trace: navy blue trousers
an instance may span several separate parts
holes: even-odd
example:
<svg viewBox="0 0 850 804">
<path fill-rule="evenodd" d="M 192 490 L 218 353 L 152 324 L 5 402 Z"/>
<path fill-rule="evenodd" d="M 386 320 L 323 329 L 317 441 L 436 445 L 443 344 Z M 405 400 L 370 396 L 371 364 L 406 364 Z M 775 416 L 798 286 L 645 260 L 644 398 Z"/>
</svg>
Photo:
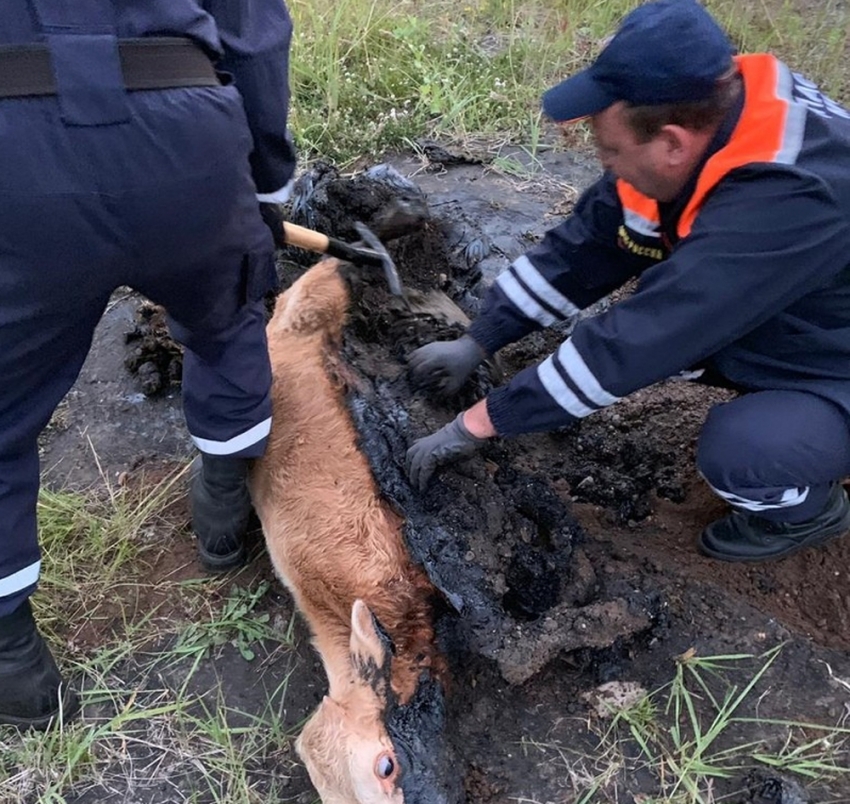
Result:
<svg viewBox="0 0 850 804">
<path fill-rule="evenodd" d="M 715 492 L 737 509 L 774 521 L 799 523 L 815 517 L 824 509 L 831 486 L 850 473 L 850 423 L 846 414 L 834 404 L 811 393 L 777 390 L 749 393 L 711 409 L 702 431 L 697 454 L 698 468 Z"/>
<path fill-rule="evenodd" d="M 0 617 L 11 612 L 35 589 L 40 566 L 35 510 L 39 485 L 38 435 L 77 377 L 89 349 L 94 330 L 114 289 L 127 284 L 168 309 L 174 337 L 184 345 L 184 410 L 190 435 L 202 452 L 255 458 L 263 452 L 270 425 L 270 373 L 261 298 L 275 283 L 272 238 L 260 216 L 249 165 L 252 143 L 239 94 L 232 86 L 129 93 L 131 121 L 113 125 L 65 126 L 56 97 L 0 100 L 0 447 Z"/>
</svg>

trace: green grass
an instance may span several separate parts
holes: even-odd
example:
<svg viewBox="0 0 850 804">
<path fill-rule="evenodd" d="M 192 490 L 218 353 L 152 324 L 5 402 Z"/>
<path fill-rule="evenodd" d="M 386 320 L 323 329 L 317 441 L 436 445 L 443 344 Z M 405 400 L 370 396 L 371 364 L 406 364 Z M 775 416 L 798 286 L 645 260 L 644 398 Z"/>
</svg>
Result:
<svg viewBox="0 0 850 804">
<path fill-rule="evenodd" d="M 210 798 L 230 804 L 255 804 L 259 802 L 278 801 L 288 781 L 291 762 L 288 746 L 289 735 L 274 726 L 283 720 L 281 712 L 268 710 L 258 716 L 229 709 L 220 697 L 213 708 L 203 704 L 196 713 L 181 720 L 181 738 L 187 754 L 191 752 L 201 760 L 195 766 L 201 771 L 197 790 Z M 244 721 L 244 725 L 233 725 L 234 718 Z"/>
<path fill-rule="evenodd" d="M 796 776 L 802 784 L 813 781 L 823 784 L 850 773 L 850 728 L 840 724 L 829 725 L 746 716 L 743 710 L 757 708 L 758 699 L 770 691 L 760 689 L 765 676 L 782 649 L 781 644 L 760 656 L 741 654 L 698 657 L 692 650 L 677 659 L 672 681 L 620 709 L 610 708 L 608 724 L 599 730 L 600 742 L 594 757 L 575 757 L 559 746 L 534 744 L 536 749 L 548 755 L 554 754 L 567 770 L 575 792 L 574 804 L 615 801 L 618 782 L 639 772 L 657 779 L 659 796 L 644 799 L 646 804 L 710 804 L 720 800 L 716 791 L 718 780 L 742 777 L 747 771 L 759 768 Z"/>
<path fill-rule="evenodd" d="M 213 667 L 212 661 L 228 646 L 234 646 L 242 660 L 259 666 L 258 647 L 289 651 L 294 647 L 291 616 L 277 624 L 262 607 L 267 601 L 269 582 L 227 578 L 169 579 L 169 568 L 152 574 L 152 570 L 178 539 L 190 539 L 173 513 L 173 504 L 185 495 L 186 469 L 178 469 L 163 479 L 125 486 L 109 484 L 85 494 L 42 490 L 38 505 L 43 561 L 40 589 L 32 599 L 39 625 L 84 702 L 84 719 L 44 734 L 0 728 L 0 804 L 29 801 L 41 804 L 62 804 L 70 795 L 97 786 L 122 790 L 161 782 L 175 786 L 177 800 L 225 801 L 234 804 L 265 804 L 286 781 L 293 763 L 283 714 L 289 677 L 276 678 L 266 704 L 253 713 L 237 711 L 224 703 L 219 685 L 190 684 L 199 666 Z"/>
<path fill-rule="evenodd" d="M 158 529 L 172 529 L 174 525 L 163 521 L 160 514 L 183 488 L 185 471 L 181 470 L 148 488 L 141 494 L 107 483 L 99 494 L 78 494 L 42 489 L 37 503 L 43 564 L 40 586 L 43 593 L 34 599 L 40 621 L 49 631 L 55 622 L 66 622 L 70 619 L 82 621 L 98 616 L 98 610 L 106 604 L 125 600 L 125 592 L 142 578 L 159 542 L 155 537 Z"/>
<path fill-rule="evenodd" d="M 416 138 L 435 137 L 458 141 L 484 137 L 495 151 L 505 142 L 529 146 L 540 142 L 539 98 L 545 89 L 590 61 L 625 12 L 637 4 L 631 0 L 432 0 L 289 0 L 295 26 L 291 66 L 292 100 L 291 125 L 304 159 L 320 157 L 346 165 L 409 145 Z M 816 80 L 838 100 L 848 100 L 847 32 L 850 12 L 836 0 L 806 4 L 806 0 L 764 0 L 747 4 L 732 0 L 711 0 L 707 4 L 743 51 L 771 50 Z"/>
<path fill-rule="evenodd" d="M 271 626 L 269 612 L 257 612 L 256 608 L 269 590 L 269 582 L 261 581 L 252 589 L 233 585 L 224 601 L 211 602 L 205 594 L 209 584 L 202 582 L 184 586 L 184 595 L 189 588 L 193 590 L 195 617 L 180 629 L 175 644 L 168 649 L 167 657 L 170 664 L 188 660 L 192 663 L 184 672 L 185 683 L 190 680 L 201 663 L 208 658 L 220 647 L 226 644 L 233 645 L 245 661 L 252 662 L 256 659 L 255 645 L 265 640 L 277 639 L 291 646 L 294 620 L 290 619 L 289 625 L 284 632 L 278 632 Z"/>
</svg>

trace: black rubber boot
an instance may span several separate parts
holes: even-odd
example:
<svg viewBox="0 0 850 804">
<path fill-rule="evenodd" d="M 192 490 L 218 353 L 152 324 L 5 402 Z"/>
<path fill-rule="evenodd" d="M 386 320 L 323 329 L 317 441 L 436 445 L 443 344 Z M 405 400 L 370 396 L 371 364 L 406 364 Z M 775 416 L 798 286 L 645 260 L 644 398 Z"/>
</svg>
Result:
<svg viewBox="0 0 850 804">
<path fill-rule="evenodd" d="M 10 615 L 0 618 L 0 724 L 10 725 L 23 729 L 44 730 L 52 726 L 71 721 L 81 708 L 77 694 L 65 684 L 49 649 L 36 628 L 28 599 Z"/>
<path fill-rule="evenodd" d="M 191 480 L 191 493 L 192 525 L 198 541 L 198 551 L 202 566 L 210 572 L 225 572 L 242 565 L 245 560 L 245 539 L 252 509 L 247 484 L 248 459 L 244 459 L 203 454 L 200 458 L 200 467 Z"/>
<path fill-rule="evenodd" d="M 701 552 L 713 558 L 734 562 L 756 562 L 782 558 L 793 554 L 804 548 L 824 543 L 850 531 L 850 502 L 844 488 L 837 484 L 832 489 L 825 508 L 820 515 L 804 522 L 794 524 L 769 521 L 755 515 L 737 511 L 709 525 L 701 534 L 699 545 Z"/>
</svg>

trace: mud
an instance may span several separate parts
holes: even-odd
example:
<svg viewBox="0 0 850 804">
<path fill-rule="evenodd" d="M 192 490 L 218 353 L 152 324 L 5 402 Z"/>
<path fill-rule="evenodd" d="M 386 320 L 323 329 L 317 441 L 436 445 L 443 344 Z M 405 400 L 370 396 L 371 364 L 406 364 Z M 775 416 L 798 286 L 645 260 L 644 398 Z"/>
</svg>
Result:
<svg viewBox="0 0 850 804">
<path fill-rule="evenodd" d="M 412 490 L 403 474 L 405 452 L 412 440 L 441 426 L 455 414 L 453 407 L 436 405 L 410 388 L 404 366 L 395 355 L 447 334 L 437 318 L 430 318 L 432 332 L 426 334 L 422 312 L 415 312 L 416 326 L 407 326 L 408 311 L 397 310 L 398 320 L 383 334 L 370 330 L 371 342 L 360 341 L 353 326 L 344 348 L 347 364 L 359 374 L 350 394 L 350 407 L 366 453 L 383 494 L 405 515 L 407 540 L 414 559 L 421 563 L 457 614 L 455 639 L 460 648 L 496 661 L 505 680 L 519 684 L 538 672 L 559 650 L 608 646 L 620 637 L 647 629 L 653 620 L 653 602 L 639 592 L 626 597 L 609 596 L 579 548 L 585 537 L 580 525 L 546 479 L 512 467 L 517 446 L 508 443 L 488 446 L 479 457 L 442 472 L 423 496 Z M 493 384 L 488 378 L 466 391 L 475 397 Z M 381 365 L 380 376 L 365 374 Z M 416 333 L 411 342 L 405 334 Z"/>
<path fill-rule="evenodd" d="M 850 620 L 850 538 L 765 566 L 726 566 L 698 555 L 694 541 L 703 526 L 726 511 L 699 480 L 692 466 L 696 439 L 709 406 L 730 397 L 728 392 L 676 381 L 644 390 L 568 430 L 491 443 L 479 457 L 440 473 L 426 495 L 414 494 L 400 475 L 403 453 L 411 439 L 437 428 L 495 382 L 551 352 L 566 332 L 536 334 L 500 353 L 498 365 L 483 367 L 461 397 L 437 404 L 410 390 L 404 361 L 411 348 L 434 337 L 453 337 L 478 310 L 482 293 L 493 277 L 556 222 L 595 173 L 594 166 L 566 153 L 546 153 L 535 177 L 522 180 L 470 163 L 426 173 L 414 157 L 399 157 L 392 162 L 426 197 L 432 218 L 420 229 L 389 245 L 411 294 L 412 311 L 387 296 L 378 276 L 352 272 L 356 302 L 346 338 L 345 357 L 351 369 L 350 407 L 384 493 L 407 515 L 409 544 L 446 598 L 441 633 L 455 661 L 447 716 L 458 783 L 470 802 L 571 802 L 604 729 L 584 695 L 613 679 L 657 690 L 674 675 L 676 655 L 760 654 L 782 643 L 784 649 L 737 714 L 835 725 L 850 713 Z M 96 340 L 93 356 L 44 447 L 58 483 L 91 474 L 91 450 L 109 474 L 188 454 L 175 392 L 142 401 L 129 392 L 116 335 L 115 311 Z M 283 725 L 294 728 L 321 697 L 321 672 L 299 624 L 299 654 L 273 654 L 258 667 L 239 669 L 238 706 L 263 711 L 275 679 L 290 676 Z M 850 802 L 849 780 L 808 779 L 760 766 L 742 755 L 741 770 L 717 782 L 712 795 L 731 802 Z M 646 801 L 661 796 L 664 780 L 647 771 L 620 769 L 593 801 Z M 333 193 L 317 178 L 315 227 L 346 238 L 353 218 L 373 224 L 381 202 L 335 214 Z M 789 734 L 752 723 L 720 738 L 717 750 L 754 740 L 776 750 Z M 312 801 L 306 775 L 290 764 L 273 770 L 291 776 L 285 800 Z M 280 264 L 284 284 L 314 258 L 301 254 Z M 278 585 L 267 606 L 285 618 L 292 606 Z M 741 659 L 734 680 L 745 685 L 760 663 Z M 262 552 L 254 554 L 257 571 L 272 577 Z M 233 654 L 215 671 L 226 677 Z M 191 557 L 191 542 L 185 533 L 180 547 Z M 183 801 L 176 793 L 148 800 Z M 633 756 L 637 748 L 626 739 L 622 749 Z M 80 451 L 81 432 L 92 446 Z"/>
<path fill-rule="evenodd" d="M 134 314 L 135 326 L 125 336 L 126 343 L 132 346 L 125 360 L 125 366 L 138 380 L 140 391 L 147 396 L 165 393 L 180 386 L 182 378 L 182 348 L 170 337 L 164 308 L 144 300 L 137 308 Z"/>
</svg>

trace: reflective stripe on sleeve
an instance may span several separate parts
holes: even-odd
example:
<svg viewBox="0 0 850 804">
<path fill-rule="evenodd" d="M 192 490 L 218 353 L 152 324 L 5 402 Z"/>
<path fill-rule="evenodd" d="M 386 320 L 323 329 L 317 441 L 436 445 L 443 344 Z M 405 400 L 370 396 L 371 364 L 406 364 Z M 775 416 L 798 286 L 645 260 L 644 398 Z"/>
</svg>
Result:
<svg viewBox="0 0 850 804">
<path fill-rule="evenodd" d="M 545 327 L 578 314 L 579 309 L 552 285 L 544 277 L 528 258 L 524 255 L 514 261 L 510 268 L 499 276 L 496 282 L 508 298 L 526 317 L 535 321 Z"/>
<path fill-rule="evenodd" d="M 557 404 L 574 417 L 582 418 L 599 409 L 615 403 L 621 399 L 605 391 L 592 373 L 569 338 L 556 352 L 538 366 L 538 376 L 544 387 Z"/>
<path fill-rule="evenodd" d="M 295 182 L 293 178 L 283 187 L 278 190 L 271 193 L 257 193 L 256 195 L 258 202 L 265 203 L 275 203 L 282 204 L 287 202 L 291 198 L 293 191 Z"/>
</svg>

